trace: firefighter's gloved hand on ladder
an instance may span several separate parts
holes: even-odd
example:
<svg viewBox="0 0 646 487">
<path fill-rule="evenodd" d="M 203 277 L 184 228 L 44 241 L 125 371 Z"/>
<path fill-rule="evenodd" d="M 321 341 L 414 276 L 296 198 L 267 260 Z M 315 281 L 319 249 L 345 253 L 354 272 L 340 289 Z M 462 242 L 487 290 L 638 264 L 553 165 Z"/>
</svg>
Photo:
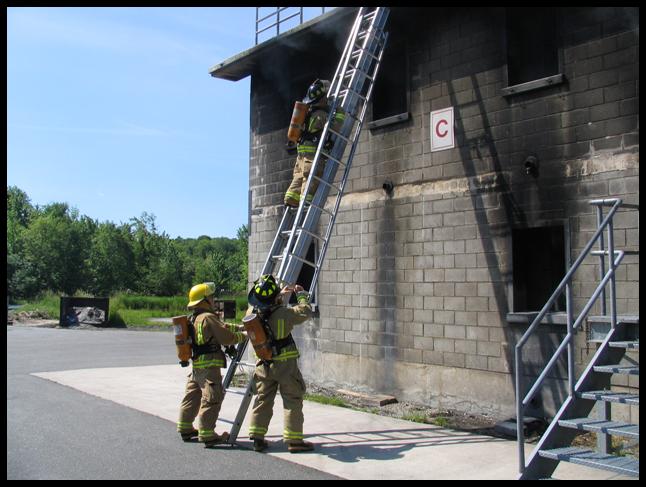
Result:
<svg viewBox="0 0 646 487">
<path fill-rule="evenodd" d="M 306 292 L 302 286 L 298 284 L 293 286 L 285 286 L 281 291 L 278 298 L 279 302 L 285 305 L 289 303 L 292 292 L 296 293 L 298 304 L 306 303 L 309 302 L 309 293 Z"/>
<path fill-rule="evenodd" d="M 294 292 L 296 293 L 298 304 L 310 303 L 309 302 L 309 292 L 305 291 L 303 287 L 297 284 L 294 288 Z"/>
</svg>

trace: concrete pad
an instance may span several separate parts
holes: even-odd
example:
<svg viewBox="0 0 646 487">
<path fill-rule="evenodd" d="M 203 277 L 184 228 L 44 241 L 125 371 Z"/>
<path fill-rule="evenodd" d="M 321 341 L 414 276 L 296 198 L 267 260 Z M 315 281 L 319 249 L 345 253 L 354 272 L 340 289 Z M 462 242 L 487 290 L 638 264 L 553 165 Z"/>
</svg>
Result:
<svg viewBox="0 0 646 487">
<path fill-rule="evenodd" d="M 432 425 L 417 423 L 305 401 L 304 408 L 306 439 L 316 444 L 316 451 L 291 455 L 282 441 L 283 419 L 281 399 L 277 398 L 272 421 L 266 439 L 272 444 L 266 454 L 348 479 L 515 479 L 517 475 L 517 442 L 456 431 Z M 170 421 L 169 429 L 175 434 L 175 426 L 189 368 L 182 368 L 177 365 L 101 368 L 39 373 L 33 375 Z M 627 477 L 562 462 L 554 474 L 555 479 L 618 479 Z M 242 394 L 227 393 L 215 431 L 229 430 L 238 410 Z M 249 413 L 247 415 L 238 439 L 240 446 L 250 448 L 252 443 L 248 440 Z M 534 446 L 528 445 L 526 451 L 528 456 Z"/>
</svg>

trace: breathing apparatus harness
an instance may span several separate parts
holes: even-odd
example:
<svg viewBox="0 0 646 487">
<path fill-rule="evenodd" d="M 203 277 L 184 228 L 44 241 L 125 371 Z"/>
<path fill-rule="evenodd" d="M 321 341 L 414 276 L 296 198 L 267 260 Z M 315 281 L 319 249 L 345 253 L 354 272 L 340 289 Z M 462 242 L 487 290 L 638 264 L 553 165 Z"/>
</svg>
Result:
<svg viewBox="0 0 646 487">
<path fill-rule="evenodd" d="M 213 337 L 210 337 L 206 344 L 198 345 L 195 336 L 195 327 L 194 323 L 198 315 L 209 311 L 197 309 L 188 318 L 189 323 L 188 330 L 192 345 L 192 360 L 196 360 L 199 356 L 218 352 L 222 351 L 222 347 L 220 344 L 212 343 Z M 224 352 L 232 359 L 236 356 L 237 352 L 234 345 L 230 345 L 225 348 Z"/>
<path fill-rule="evenodd" d="M 277 340 L 269 323 L 269 318 L 274 311 L 281 307 L 280 303 L 268 306 L 254 306 L 253 311 L 258 317 L 269 340 L 272 354 L 272 357 L 276 357 L 281 353 L 283 349 L 290 345 L 295 345 L 291 332 L 287 337 Z M 269 367 L 274 360 L 261 360 L 265 367 Z"/>
<path fill-rule="evenodd" d="M 325 112 L 329 115 L 330 109 L 329 104 L 323 105 L 318 105 L 312 106 L 311 104 L 308 108 L 307 114 L 304 123 L 304 127 L 309 127 L 309 125 L 312 113 L 315 110 L 321 110 Z M 307 141 L 312 143 L 317 144 L 319 139 L 319 134 L 314 134 L 305 129 L 302 133 L 297 143 L 299 145 Z"/>
</svg>

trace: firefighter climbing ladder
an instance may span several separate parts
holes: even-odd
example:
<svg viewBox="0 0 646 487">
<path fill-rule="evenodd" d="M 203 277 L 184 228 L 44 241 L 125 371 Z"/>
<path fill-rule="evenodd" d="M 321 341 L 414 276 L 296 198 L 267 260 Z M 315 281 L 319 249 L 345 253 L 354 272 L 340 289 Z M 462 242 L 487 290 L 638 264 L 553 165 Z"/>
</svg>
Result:
<svg viewBox="0 0 646 487">
<path fill-rule="evenodd" d="M 303 194 L 309 194 L 313 180 L 317 180 L 319 184 L 311 203 L 302 197 L 298 208 L 286 207 L 260 275 L 273 274 L 281 285 L 294 285 L 304 264 L 315 269 L 308 293 L 313 294 L 323 262 L 358 141 L 388 36 L 384 29 L 390 10 L 382 7 L 363 7 L 359 10 L 329 89 L 330 111 L 322 132 Z M 254 392 L 254 381 L 250 380 L 230 433 L 229 443 L 235 443 Z M 223 382 L 225 389 L 229 387 L 238 365 L 254 365 L 242 363 L 242 359 L 248 340 L 238 346 L 237 355 L 232 361 Z M 347 117 L 338 133 L 331 128 L 335 113 L 340 107 Z M 315 262 L 305 259 L 313 238 L 319 241 L 319 255 Z M 330 216 L 327 227 L 323 235 L 315 233 L 322 212 Z M 331 209 L 324 207 L 331 189 L 336 191 L 336 199 Z M 334 184 L 338 167 L 344 168 L 339 184 Z M 324 147 L 327 140 L 334 141 L 328 153 Z M 343 157 L 348 143 L 351 147 L 346 158 Z M 320 167 L 322 163 L 324 167 L 321 175 Z"/>
</svg>

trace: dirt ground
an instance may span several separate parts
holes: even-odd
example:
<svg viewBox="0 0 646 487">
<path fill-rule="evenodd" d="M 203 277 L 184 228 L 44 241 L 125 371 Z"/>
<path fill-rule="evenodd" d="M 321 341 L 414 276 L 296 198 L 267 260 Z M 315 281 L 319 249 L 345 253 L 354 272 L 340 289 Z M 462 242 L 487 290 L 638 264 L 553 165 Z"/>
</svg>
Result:
<svg viewBox="0 0 646 487">
<path fill-rule="evenodd" d="M 497 420 L 490 417 L 464 413 L 452 410 L 432 408 L 424 405 L 403 401 L 379 406 L 368 400 L 363 400 L 359 397 L 351 396 L 332 389 L 325 388 L 314 384 L 307 383 L 307 393 L 313 395 L 320 395 L 330 398 L 339 400 L 351 407 L 368 411 L 375 414 L 437 425 L 453 429 L 492 436 L 502 436 L 493 429 Z"/>
<path fill-rule="evenodd" d="M 52 320 L 46 315 L 37 311 L 33 312 L 17 311 L 9 311 L 8 318 L 8 324 L 15 326 L 51 327 L 50 328 L 58 327 L 59 320 Z"/>
</svg>

